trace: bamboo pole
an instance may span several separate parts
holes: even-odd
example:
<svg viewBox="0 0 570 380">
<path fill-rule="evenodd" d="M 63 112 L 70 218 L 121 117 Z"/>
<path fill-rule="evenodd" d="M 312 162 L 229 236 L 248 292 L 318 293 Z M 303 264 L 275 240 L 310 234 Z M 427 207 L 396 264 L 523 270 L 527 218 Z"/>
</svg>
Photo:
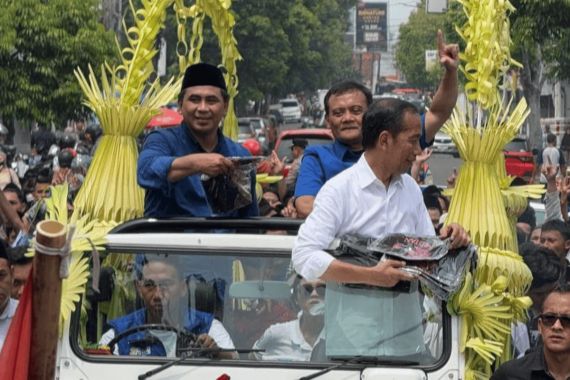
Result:
<svg viewBox="0 0 570 380">
<path fill-rule="evenodd" d="M 59 272 L 61 256 L 49 255 L 42 253 L 36 248 L 33 269 L 32 326 L 29 379 L 40 380 L 54 379 L 58 336 L 58 328 L 61 299 L 61 281 Z M 66 241 L 66 230 L 64 225 L 56 221 L 42 221 L 37 226 L 36 242 L 51 249 L 62 249 Z"/>
</svg>

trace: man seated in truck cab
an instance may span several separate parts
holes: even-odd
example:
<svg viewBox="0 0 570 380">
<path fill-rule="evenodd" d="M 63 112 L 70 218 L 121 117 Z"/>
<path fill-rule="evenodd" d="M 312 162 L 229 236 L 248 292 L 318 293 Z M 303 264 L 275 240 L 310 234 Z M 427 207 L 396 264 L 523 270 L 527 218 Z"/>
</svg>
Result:
<svg viewBox="0 0 570 380">
<path fill-rule="evenodd" d="M 193 343 L 194 347 L 213 354 L 217 358 L 234 359 L 238 355 L 233 351 L 227 351 L 234 349 L 234 345 L 228 333 L 220 322 L 211 314 L 188 308 L 188 288 L 185 280 L 179 271 L 180 266 L 175 255 L 141 256 L 142 260 L 137 260 L 140 269 L 135 270 L 136 276 L 135 285 L 138 296 L 142 299 L 144 307 L 124 316 L 108 322 L 111 327 L 101 338 L 100 345 L 115 345 L 111 348 L 116 355 L 159 356 L 175 357 L 178 349 L 189 345 L 185 340 Z M 143 327 L 151 324 L 155 326 Z"/>
<path fill-rule="evenodd" d="M 326 285 L 322 280 L 308 281 L 297 275 L 292 286 L 293 297 L 300 310 L 296 319 L 282 323 L 277 323 L 269 327 L 255 343 L 252 349 L 265 351 L 251 353 L 254 359 L 261 360 L 290 361 L 308 361 L 312 358 L 314 349 L 324 338 L 324 301 Z"/>
</svg>

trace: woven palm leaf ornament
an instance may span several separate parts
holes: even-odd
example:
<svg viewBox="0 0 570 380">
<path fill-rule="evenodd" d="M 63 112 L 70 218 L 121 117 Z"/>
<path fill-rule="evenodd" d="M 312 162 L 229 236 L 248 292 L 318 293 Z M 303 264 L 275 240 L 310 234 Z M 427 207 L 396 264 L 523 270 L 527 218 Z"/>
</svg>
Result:
<svg viewBox="0 0 570 380">
<path fill-rule="evenodd" d="M 232 0 L 196 0 L 192 6 L 186 7 L 183 0 L 175 0 L 174 8 L 176 13 L 178 24 L 177 34 L 178 38 L 177 55 L 178 55 L 180 71 L 184 72 L 187 66 L 201 61 L 201 49 L 203 42 L 203 29 L 205 18 L 208 17 L 211 21 L 212 28 L 218 39 L 221 55 L 223 70 L 229 96 L 229 102 L 228 111 L 224 119 L 223 132 L 225 136 L 234 140 L 238 138 L 238 123 L 234 108 L 234 100 L 237 95 L 238 79 L 236 62 L 242 58 L 237 48 L 237 42 L 233 34 L 233 28 L 235 24 L 235 19 L 231 9 Z M 187 41 L 186 32 L 186 23 L 188 19 L 192 19 L 192 32 L 189 44 Z"/>
<path fill-rule="evenodd" d="M 81 215 L 87 214 L 95 219 L 120 222 L 143 216 L 144 206 L 144 192 L 138 185 L 136 179 L 136 166 L 138 154 L 136 139 L 153 116 L 159 113 L 159 108 L 174 99 L 180 88 L 180 79 L 171 78 L 164 86 L 160 86 L 159 78 L 149 81 L 154 69 L 152 60 L 158 51 L 154 46 L 159 31 L 163 28 L 167 10 L 172 5 L 174 0 L 141 0 L 142 7 L 136 10 L 131 2 L 131 9 L 134 16 L 134 26 L 128 27 L 123 23 L 128 42 L 127 46 L 120 50 L 121 63 L 118 67 L 101 66 L 100 82 L 91 66 L 88 74 L 76 69 L 75 74 L 85 96 L 84 104 L 96 114 L 101 124 L 103 133 L 86 178 L 76 198 L 74 206 Z"/>
<path fill-rule="evenodd" d="M 467 79 L 465 90 L 469 103 L 466 110 L 456 109 L 443 129 L 452 138 L 464 162 L 459 173 L 455 188 L 447 193 L 452 196 L 446 224 L 459 223 L 467 229 L 474 243 L 479 246 L 476 272 L 467 275 L 462 288 L 448 304 L 448 310 L 462 319 L 459 347 L 465 355 L 465 379 L 489 379 L 493 366 L 511 358 L 510 345 L 511 322 L 524 320 L 531 301 L 525 294 L 532 280 L 532 275 L 519 255 L 514 223 L 527 206 L 527 198 L 539 198 L 544 191 L 542 185 L 511 186 L 512 178 L 506 174 L 502 152 L 505 145 L 515 137 L 530 111 L 524 98 L 515 105 L 512 98 L 507 102 L 502 101 L 501 92 L 509 86 L 503 79 L 511 66 L 521 66 L 510 57 L 510 38 L 508 14 L 516 10 L 508 0 L 459 0 L 468 19 L 463 26 L 455 28 L 466 44 L 465 50 L 460 56 L 462 63 L 460 67 Z"/>
</svg>

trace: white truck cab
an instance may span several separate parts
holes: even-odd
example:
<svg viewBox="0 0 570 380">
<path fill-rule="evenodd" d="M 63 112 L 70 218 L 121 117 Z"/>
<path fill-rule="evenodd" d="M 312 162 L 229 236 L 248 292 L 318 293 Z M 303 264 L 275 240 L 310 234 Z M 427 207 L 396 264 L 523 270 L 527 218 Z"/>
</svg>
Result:
<svg viewBox="0 0 570 380">
<path fill-rule="evenodd" d="M 423 320 L 409 321 L 423 329 L 425 343 L 413 356 L 333 357 L 328 356 L 326 318 L 308 334 L 319 337 L 312 346 L 305 341 L 300 327 L 303 315 L 311 310 L 307 305 L 324 302 L 323 314 L 327 312 L 326 288 L 306 285 L 292 271 L 290 263 L 292 247 L 300 221 L 280 219 L 223 220 L 198 218 L 167 220 L 143 219 L 128 222 L 114 229 L 108 236 L 104 263 L 114 263 L 112 267 L 102 267 L 98 293 L 89 290 L 78 306 L 59 342 L 56 377 L 61 380 L 124 379 L 226 379 L 239 380 L 262 379 L 280 380 L 298 379 L 349 380 L 410 379 L 456 380 L 462 378 L 463 362 L 458 346 L 459 320 L 447 313 L 445 305 L 439 305 L 437 315 L 426 310 Z M 203 333 L 212 337 L 217 346 L 208 349 L 196 342 Z M 157 310 L 162 317 L 158 323 L 150 320 Z M 381 344 L 392 344 L 390 338 Z"/>
</svg>

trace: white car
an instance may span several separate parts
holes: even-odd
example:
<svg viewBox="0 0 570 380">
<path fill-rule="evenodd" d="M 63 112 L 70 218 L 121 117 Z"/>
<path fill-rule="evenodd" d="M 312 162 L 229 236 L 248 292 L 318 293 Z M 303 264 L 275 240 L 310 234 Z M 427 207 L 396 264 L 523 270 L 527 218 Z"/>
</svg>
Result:
<svg viewBox="0 0 570 380">
<path fill-rule="evenodd" d="M 328 380 L 433 379 L 458 380 L 463 372 L 463 362 L 459 347 L 459 319 L 448 314 L 445 305 L 430 307 L 430 319 L 409 320 L 411 327 L 423 331 L 426 347 L 422 346 L 421 353 L 410 356 L 387 356 L 339 358 L 335 361 L 327 356 L 328 344 L 323 341 L 312 349 L 297 347 L 299 354 L 288 346 L 271 356 L 270 346 L 279 342 L 267 338 L 293 328 L 281 339 L 299 341 L 298 318 L 300 310 L 312 310 L 313 297 L 322 297 L 325 326 L 328 316 L 325 290 L 331 293 L 335 288 L 296 287 L 291 270 L 291 252 L 300 221 L 283 219 L 222 220 L 194 218 L 168 220 L 144 219 L 132 221 L 116 228 L 109 234 L 105 252 L 110 262 L 123 262 L 122 269 L 101 277 L 99 293 L 91 293 L 79 301 L 68 327 L 64 331 L 59 343 L 56 378 L 61 380 L 94 379 L 176 379 L 289 380 L 312 376 Z M 98 345 L 110 325 L 117 326 L 150 308 L 148 299 L 153 300 L 150 305 L 168 316 L 168 321 L 151 325 L 137 325 L 136 329 L 113 334 L 115 339 L 106 343 L 112 347 Z M 197 348 L 194 334 L 205 332 L 209 335 L 218 337 L 220 347 L 234 356 L 230 359 L 209 357 L 220 354 L 220 350 Z M 409 336 L 395 332 L 384 348 L 406 342 Z M 156 344 L 164 347 L 172 356 L 148 356 Z M 174 329 L 177 320 L 193 329 Z M 148 294 L 162 294 L 162 303 L 157 303 L 155 297 L 148 298 Z M 407 314 L 390 316 L 394 318 L 406 318 Z M 418 298 L 423 311 L 426 304 Z M 327 333 L 324 328 L 321 332 L 326 339 Z"/>
<path fill-rule="evenodd" d="M 281 112 L 285 122 L 293 122 L 300 123 L 302 120 L 302 112 L 301 107 L 299 103 L 296 99 L 291 99 L 282 99 L 278 102 L 281 106 Z"/>
<path fill-rule="evenodd" d="M 457 149 L 450 136 L 439 130 L 436 134 L 432 148 L 434 152 L 441 153 L 449 153 L 455 156 L 458 154 Z"/>
</svg>

